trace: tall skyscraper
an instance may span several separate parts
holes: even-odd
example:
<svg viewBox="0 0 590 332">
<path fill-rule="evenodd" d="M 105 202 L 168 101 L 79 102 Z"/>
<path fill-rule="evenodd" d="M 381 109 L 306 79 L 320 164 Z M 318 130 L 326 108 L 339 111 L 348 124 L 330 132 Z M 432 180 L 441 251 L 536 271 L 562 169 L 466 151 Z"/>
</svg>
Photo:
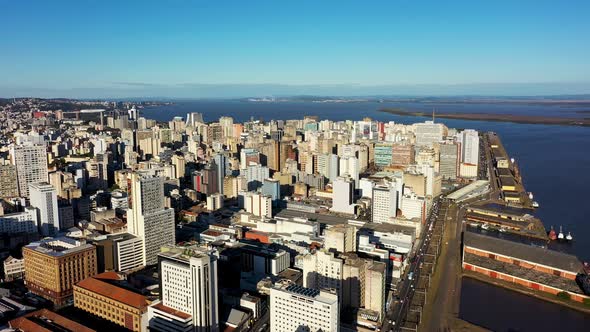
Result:
<svg viewBox="0 0 590 332">
<path fill-rule="evenodd" d="M 458 146 L 453 143 L 448 144 L 440 144 L 440 163 L 439 172 L 442 178 L 454 180 L 457 176 L 458 164 Z"/>
<path fill-rule="evenodd" d="M 333 200 L 331 211 L 341 213 L 354 214 L 355 210 L 354 203 L 354 180 L 350 178 L 344 177 L 338 177 L 333 184 L 333 194 L 332 202 Z"/>
<path fill-rule="evenodd" d="M 478 165 L 479 161 L 479 139 L 478 132 L 472 129 L 467 129 L 458 134 L 458 140 L 461 144 L 461 158 L 462 162 L 467 164 Z"/>
<path fill-rule="evenodd" d="M 268 167 L 257 164 L 251 164 L 246 167 L 245 171 L 245 175 L 248 182 L 248 186 L 249 190 L 254 190 L 261 186 L 264 180 L 270 177 L 270 171 Z"/>
<path fill-rule="evenodd" d="M 228 164 L 228 160 L 227 158 L 224 154 L 218 153 L 214 156 L 215 163 L 217 170 L 217 177 L 218 191 L 219 193 L 223 193 L 224 189 L 224 177 L 230 174 L 227 174 Z"/>
<path fill-rule="evenodd" d="M 238 206 L 243 209 L 248 213 L 252 213 L 253 215 L 263 217 L 272 218 L 272 198 L 268 196 L 255 192 L 247 192 L 243 191 L 238 193 Z"/>
<path fill-rule="evenodd" d="M 272 199 L 274 204 L 276 205 L 277 201 L 279 200 L 281 196 L 280 189 L 280 184 L 279 180 L 275 179 L 269 179 L 264 179 L 264 181 L 262 187 L 262 194 L 266 196 L 270 196 Z"/>
<path fill-rule="evenodd" d="M 160 302 L 151 305 L 148 309 L 149 328 L 158 331 L 178 331 L 215 332 L 219 331 L 217 269 L 217 261 L 211 252 L 201 248 L 165 247 L 158 257 L 160 281 Z"/>
<path fill-rule="evenodd" d="M 345 176 L 347 175 L 354 180 L 354 186 L 357 190 L 359 187 L 359 175 L 360 171 L 359 162 L 358 158 L 354 157 L 345 157 L 340 159 L 339 166 L 339 172 L 340 176 Z"/>
<path fill-rule="evenodd" d="M 316 253 L 304 255 L 302 259 L 303 271 L 303 285 L 306 287 L 316 289 L 335 289 L 339 297 L 342 295 L 343 262 L 344 263 L 343 259 L 336 257 L 335 253 L 326 251 L 327 250 L 323 249 L 315 252 Z"/>
<path fill-rule="evenodd" d="M 325 236 L 324 247 L 329 250 L 331 249 L 335 250 L 339 252 L 353 252 L 357 250 L 357 244 L 356 237 L 357 231 L 355 227 L 351 225 L 345 224 L 339 224 L 331 227 L 325 230 Z"/>
<path fill-rule="evenodd" d="M 59 229 L 59 216 L 57 195 L 56 190 L 53 186 L 46 182 L 41 182 L 37 183 L 29 184 L 30 204 L 37 209 L 40 233 L 43 236 L 52 236 L 56 234 Z"/>
<path fill-rule="evenodd" d="M 195 127 L 199 124 L 204 124 L 203 116 L 202 113 L 192 112 L 187 114 L 186 126 L 190 126 Z"/>
<path fill-rule="evenodd" d="M 372 198 L 372 222 L 377 223 L 383 223 L 389 221 L 389 218 L 396 216 L 397 206 L 397 193 L 394 187 L 389 185 L 378 185 L 373 188 Z"/>
<path fill-rule="evenodd" d="M 152 265 L 157 263 L 157 256 L 163 246 L 175 244 L 174 209 L 169 209 L 164 207 L 164 178 L 150 175 L 142 172 L 135 172 L 131 174 L 130 206 L 127 213 L 128 223 L 128 232 L 143 239 L 143 265 Z"/>
<path fill-rule="evenodd" d="M 215 160 L 211 160 L 211 162 L 205 166 L 205 167 L 202 171 L 202 192 L 208 195 L 221 192 L 220 190 L 219 177 L 219 169 L 217 164 Z"/>
<path fill-rule="evenodd" d="M 33 183 L 44 182 L 48 182 L 48 174 L 47 157 L 45 145 L 37 144 L 35 145 L 21 145 L 13 147 L 11 154 L 12 160 L 12 164 L 17 167 L 17 176 L 20 196 L 29 197 L 29 185 Z"/>
<path fill-rule="evenodd" d="M 222 128 L 223 136 L 223 137 L 227 138 L 233 136 L 233 126 L 234 122 L 232 117 L 221 116 L 223 117 L 220 117 L 219 122 Z"/>
</svg>

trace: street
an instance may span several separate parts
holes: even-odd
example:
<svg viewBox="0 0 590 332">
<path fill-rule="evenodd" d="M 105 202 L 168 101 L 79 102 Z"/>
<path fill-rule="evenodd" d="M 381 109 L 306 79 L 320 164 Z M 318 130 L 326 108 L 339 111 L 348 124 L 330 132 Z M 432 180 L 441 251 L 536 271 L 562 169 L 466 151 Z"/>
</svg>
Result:
<svg viewBox="0 0 590 332">
<path fill-rule="evenodd" d="M 398 331 L 409 309 L 414 293 L 416 285 L 420 277 L 420 265 L 427 250 L 432 236 L 434 223 L 437 219 L 439 215 L 441 203 L 441 198 L 436 198 L 427 221 L 425 229 L 414 252 L 414 255 L 411 259 L 411 263 L 405 276 L 398 285 L 399 290 L 398 295 L 399 301 L 393 301 L 386 314 L 382 327 L 382 331 Z"/>
</svg>

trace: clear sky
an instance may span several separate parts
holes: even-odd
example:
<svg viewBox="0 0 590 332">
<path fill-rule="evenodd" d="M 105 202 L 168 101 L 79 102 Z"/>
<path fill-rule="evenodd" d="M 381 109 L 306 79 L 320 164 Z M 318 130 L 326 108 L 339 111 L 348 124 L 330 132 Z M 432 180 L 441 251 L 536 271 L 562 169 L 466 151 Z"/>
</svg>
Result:
<svg viewBox="0 0 590 332">
<path fill-rule="evenodd" d="M 527 85 L 529 93 L 590 93 L 590 1 L 545 0 L 469 1 L 440 0 L 436 1 L 402 0 L 374 1 L 243 1 L 36 1 L 0 1 L 0 96 L 15 95 L 65 96 L 72 97 L 143 95 L 198 97 L 225 95 L 269 95 L 275 93 L 341 92 L 345 94 L 418 91 L 422 94 L 437 93 L 437 86 L 452 86 L 456 93 L 483 93 Z"/>
</svg>

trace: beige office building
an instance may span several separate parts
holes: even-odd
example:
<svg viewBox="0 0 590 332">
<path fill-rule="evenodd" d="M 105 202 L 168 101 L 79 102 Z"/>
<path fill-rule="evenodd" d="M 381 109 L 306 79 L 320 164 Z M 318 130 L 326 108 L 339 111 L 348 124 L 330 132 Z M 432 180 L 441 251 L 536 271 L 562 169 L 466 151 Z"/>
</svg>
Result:
<svg viewBox="0 0 590 332">
<path fill-rule="evenodd" d="M 60 238 L 48 238 L 29 244 L 23 248 L 23 255 L 25 267 L 25 284 L 30 291 L 51 301 L 57 306 L 63 306 L 72 297 L 74 284 L 97 273 L 96 249 L 93 245 L 70 238 L 62 237 Z"/>
</svg>

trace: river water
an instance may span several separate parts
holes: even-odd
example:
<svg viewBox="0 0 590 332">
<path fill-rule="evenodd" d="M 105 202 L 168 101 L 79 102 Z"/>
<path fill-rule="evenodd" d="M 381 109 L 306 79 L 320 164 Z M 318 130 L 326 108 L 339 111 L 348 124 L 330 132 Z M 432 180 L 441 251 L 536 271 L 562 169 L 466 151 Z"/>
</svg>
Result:
<svg viewBox="0 0 590 332">
<path fill-rule="evenodd" d="M 472 323 L 494 331 L 588 331 L 590 327 L 590 315 L 533 297 L 470 278 L 463 278 L 461 293 L 460 312 L 459 317 Z"/>
<path fill-rule="evenodd" d="M 575 254 L 582 260 L 590 262 L 590 205 L 588 201 L 588 187 L 590 183 L 590 128 L 555 125 L 523 124 L 496 122 L 441 119 L 436 121 L 441 122 L 452 128 L 469 128 L 481 131 L 493 131 L 499 134 L 508 153 L 518 161 L 526 189 L 533 192 L 536 200 L 541 204 L 536 214 L 548 228 L 563 226 L 564 231 L 573 233 L 574 239 L 572 244 L 558 245 L 557 249 Z M 421 122 L 426 118 L 394 115 L 377 111 L 382 108 L 401 108 L 405 110 L 429 112 L 435 107 L 439 113 L 448 112 L 499 113 L 525 115 L 573 117 L 585 116 L 590 113 L 578 112 L 584 108 L 546 105 L 477 104 L 427 103 L 371 103 L 256 102 L 234 101 L 179 101 L 173 105 L 144 109 L 143 116 L 161 121 L 168 121 L 174 116 L 185 116 L 189 112 L 202 112 L 206 121 L 215 121 L 221 116 L 231 116 L 239 123 L 253 118 L 266 120 L 301 118 L 305 115 L 318 115 L 321 119 L 342 120 L 359 120 L 366 117 L 381 121 L 393 121 L 406 124 Z M 544 301 L 477 281 L 465 278 L 462 288 L 460 316 L 466 320 L 493 330 L 506 331 L 590 331 L 590 316 Z"/>
</svg>

